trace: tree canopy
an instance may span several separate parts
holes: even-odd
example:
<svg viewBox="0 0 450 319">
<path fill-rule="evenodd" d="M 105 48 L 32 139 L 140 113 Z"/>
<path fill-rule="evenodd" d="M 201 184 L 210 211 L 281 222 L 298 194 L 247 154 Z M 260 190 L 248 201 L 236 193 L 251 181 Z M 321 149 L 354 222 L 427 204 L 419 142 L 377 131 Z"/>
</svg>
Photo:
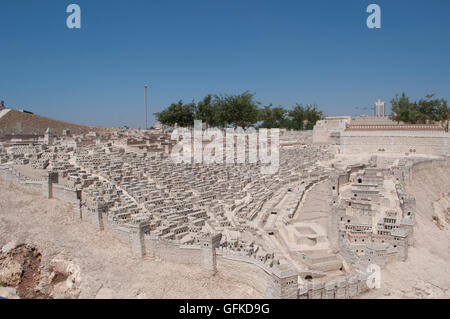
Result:
<svg viewBox="0 0 450 319">
<path fill-rule="evenodd" d="M 297 130 L 312 129 L 316 122 L 323 117 L 322 111 L 318 110 L 317 105 L 305 105 L 297 104 L 289 110 L 285 109 L 281 106 L 273 107 L 272 104 L 259 108 L 261 103 L 256 101 L 253 94 L 247 91 L 241 94 L 229 94 L 213 95 L 209 94 L 196 104 L 193 102 L 189 104 L 185 104 L 181 101 L 172 104 L 166 109 L 161 112 L 154 114 L 162 124 L 174 126 L 176 122 L 179 126 L 193 126 L 194 118 L 207 123 L 211 127 L 223 127 L 228 125 L 236 127 L 244 127 L 255 126 L 259 123 L 261 128 L 284 128 Z"/>
<path fill-rule="evenodd" d="M 319 110 L 316 104 L 301 105 L 297 104 L 287 110 L 281 106 L 275 107 L 271 104 L 260 108 L 261 103 L 255 100 L 255 95 L 247 91 L 241 94 L 227 94 L 215 95 L 209 94 L 197 103 L 193 102 L 185 104 L 181 100 L 172 104 L 164 110 L 154 114 L 162 124 L 173 126 L 177 123 L 180 127 L 192 127 L 195 119 L 201 120 L 211 127 L 224 127 L 228 125 L 236 127 L 246 127 L 258 125 L 263 128 L 283 128 L 297 130 L 309 130 L 313 128 L 317 121 L 323 118 L 323 112 Z M 416 124 L 424 124 L 430 122 L 440 122 L 447 129 L 450 116 L 450 110 L 445 99 L 437 98 L 432 94 L 413 102 L 404 92 L 401 96 L 397 95 L 391 100 L 392 106 L 391 119 L 395 121 Z"/>
<path fill-rule="evenodd" d="M 245 128 L 257 122 L 258 120 L 259 111 L 258 106 L 260 103 L 254 100 L 254 94 L 247 92 L 237 95 L 232 95 L 228 94 L 215 96 L 215 103 L 218 109 L 218 116 L 222 125 L 232 125 L 236 127 L 241 127 Z"/>
<path fill-rule="evenodd" d="M 181 100 L 177 103 L 172 103 L 167 109 L 155 114 L 157 118 L 162 124 L 174 126 L 177 123 L 179 126 L 184 127 L 193 125 L 196 106 L 194 103 L 184 104 Z"/>
<path fill-rule="evenodd" d="M 263 108 L 260 113 L 260 120 L 263 121 L 260 127 L 271 128 L 275 127 L 278 128 L 284 128 L 296 130 L 308 130 L 313 128 L 317 121 L 323 117 L 323 113 L 318 108 L 315 104 L 304 106 L 300 104 L 297 104 L 291 108 L 293 109 L 287 110 L 280 106 L 274 108 L 270 105 Z"/>
<path fill-rule="evenodd" d="M 434 94 L 428 95 L 423 99 L 413 102 L 410 99 L 404 92 L 401 96 L 397 95 L 391 100 L 392 110 L 391 119 L 398 122 L 403 122 L 413 124 L 422 124 L 436 122 L 440 122 L 444 125 L 448 125 L 448 121 L 450 116 L 450 110 L 445 99 L 434 98 Z"/>
<path fill-rule="evenodd" d="M 279 128 L 285 126 L 287 112 L 284 108 L 280 106 L 276 107 L 272 107 L 272 104 L 265 106 L 259 110 L 259 121 L 263 121 L 260 127 L 265 128 Z"/>
</svg>

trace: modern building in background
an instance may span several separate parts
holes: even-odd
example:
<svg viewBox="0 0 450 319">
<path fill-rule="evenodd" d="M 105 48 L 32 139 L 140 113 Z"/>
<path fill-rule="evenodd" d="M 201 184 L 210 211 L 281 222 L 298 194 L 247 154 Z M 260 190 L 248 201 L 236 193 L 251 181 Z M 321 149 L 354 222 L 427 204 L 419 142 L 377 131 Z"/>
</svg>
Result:
<svg viewBox="0 0 450 319">
<path fill-rule="evenodd" d="M 377 99 L 379 100 L 375 102 L 374 115 L 374 116 L 378 117 L 382 117 L 386 116 L 386 103 L 382 101 L 380 100 L 382 99 Z"/>
</svg>

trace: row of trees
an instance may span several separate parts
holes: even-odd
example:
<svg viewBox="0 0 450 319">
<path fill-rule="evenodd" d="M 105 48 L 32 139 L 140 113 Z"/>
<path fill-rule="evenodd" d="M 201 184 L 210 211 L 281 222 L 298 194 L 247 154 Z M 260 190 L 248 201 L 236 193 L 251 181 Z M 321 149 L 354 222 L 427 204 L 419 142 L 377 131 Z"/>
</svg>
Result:
<svg viewBox="0 0 450 319">
<path fill-rule="evenodd" d="M 308 105 L 304 106 L 300 104 L 296 104 L 291 110 L 287 110 L 280 106 L 276 107 L 272 107 L 272 105 L 266 106 L 260 110 L 260 121 L 262 121 L 260 127 L 267 128 L 284 128 L 296 130 L 309 130 L 313 128 L 317 121 L 323 118 L 323 112 L 319 110 L 316 104 Z"/>
<path fill-rule="evenodd" d="M 392 108 L 391 107 L 392 112 L 391 119 L 398 122 L 402 122 L 414 124 L 423 124 L 435 122 L 440 122 L 444 125 L 448 125 L 448 121 L 450 117 L 450 110 L 445 99 L 440 99 L 434 98 L 434 95 L 427 95 L 425 99 L 421 99 L 417 101 L 412 102 L 404 92 L 401 96 L 397 95 L 391 100 Z"/>
<path fill-rule="evenodd" d="M 245 91 L 244 93 L 235 95 L 226 94 L 216 95 L 208 95 L 197 103 L 193 102 L 186 104 L 181 101 L 171 104 L 167 109 L 155 114 L 158 121 L 165 125 L 174 126 L 176 122 L 181 127 L 193 126 L 194 120 L 201 120 L 206 123 L 211 127 L 224 127 L 228 125 L 238 127 L 242 127 L 257 126 L 265 128 L 285 128 L 297 130 L 308 129 L 312 129 L 316 122 L 323 117 L 323 113 L 318 109 L 317 105 L 310 105 L 304 106 L 297 103 L 291 110 L 287 110 L 280 106 L 274 107 L 271 105 L 260 108 L 261 103 L 254 99 L 254 94 Z"/>
</svg>

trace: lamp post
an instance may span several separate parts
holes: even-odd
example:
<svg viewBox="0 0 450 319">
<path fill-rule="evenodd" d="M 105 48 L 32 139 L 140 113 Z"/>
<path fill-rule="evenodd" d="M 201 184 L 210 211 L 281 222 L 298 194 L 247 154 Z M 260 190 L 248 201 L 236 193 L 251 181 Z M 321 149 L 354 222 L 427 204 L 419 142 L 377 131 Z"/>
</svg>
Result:
<svg viewBox="0 0 450 319">
<path fill-rule="evenodd" d="M 144 85 L 145 97 L 145 130 L 149 129 L 148 128 L 148 112 L 147 95 L 147 91 L 148 85 L 146 84 Z"/>
</svg>

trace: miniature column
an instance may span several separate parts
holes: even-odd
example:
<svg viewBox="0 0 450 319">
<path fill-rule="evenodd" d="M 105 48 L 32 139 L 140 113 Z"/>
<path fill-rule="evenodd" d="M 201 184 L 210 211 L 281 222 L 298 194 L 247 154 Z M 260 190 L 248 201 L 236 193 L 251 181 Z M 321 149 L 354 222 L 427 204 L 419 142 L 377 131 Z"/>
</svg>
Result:
<svg viewBox="0 0 450 319">
<path fill-rule="evenodd" d="M 339 175 L 337 174 L 332 174 L 330 177 L 330 193 L 332 198 L 337 198 L 339 195 Z"/>
<path fill-rule="evenodd" d="M 358 294 L 361 294 L 369 290 L 368 286 L 367 285 L 368 274 L 360 274 L 358 280 Z"/>
<path fill-rule="evenodd" d="M 97 202 L 96 205 L 93 218 L 94 218 L 94 224 L 96 224 L 101 232 L 102 231 L 104 230 L 103 214 L 105 211 L 105 207 L 104 203 L 100 202 Z"/>
<path fill-rule="evenodd" d="M 347 280 L 345 279 L 340 279 L 342 280 L 338 280 L 337 285 L 335 298 L 338 299 L 347 299 Z"/>
<path fill-rule="evenodd" d="M 78 209 L 79 219 L 82 219 L 82 192 L 81 190 L 77 190 L 77 205 Z"/>
<path fill-rule="evenodd" d="M 203 266 L 211 275 L 215 275 L 217 271 L 216 258 L 216 248 L 219 247 L 222 236 L 222 234 L 218 234 L 208 235 L 200 239 L 201 248 L 202 252 L 202 262 Z"/>
<path fill-rule="evenodd" d="M 313 282 L 311 287 L 309 299 L 321 299 L 323 298 L 324 284 L 323 282 Z"/>
<path fill-rule="evenodd" d="M 416 205 L 416 201 L 414 197 L 412 196 L 408 196 L 403 199 L 403 200 L 401 204 L 402 212 L 402 216 L 401 227 L 407 230 L 408 232 L 408 245 L 411 246 L 414 244 L 414 229 L 415 219 Z"/>
<path fill-rule="evenodd" d="M 308 292 L 310 289 L 310 284 L 300 285 L 298 292 L 298 299 L 308 299 Z"/>
<path fill-rule="evenodd" d="M 357 296 L 358 292 L 358 277 L 356 276 L 351 276 L 348 281 L 348 297 L 351 298 Z"/>
<path fill-rule="evenodd" d="M 146 223 L 140 223 L 135 225 L 131 225 L 131 240 L 132 250 L 135 255 L 142 258 L 146 255 L 145 234 L 145 229 L 147 225 Z"/>
<path fill-rule="evenodd" d="M 336 283 L 335 281 L 331 281 L 331 282 L 326 283 L 324 289 L 324 294 L 323 299 L 335 299 Z"/>
<path fill-rule="evenodd" d="M 401 227 L 399 231 L 397 231 L 396 236 L 393 236 L 397 247 L 399 256 L 402 261 L 406 261 L 408 257 L 408 239 L 411 235 L 409 234 L 408 230 L 404 229 L 403 233 Z"/>
<path fill-rule="evenodd" d="M 81 200 L 78 200 L 77 206 L 78 204 L 78 209 L 79 219 L 82 219 L 83 216 L 82 211 L 82 204 Z"/>
<path fill-rule="evenodd" d="M 45 176 L 46 176 L 47 182 L 45 186 L 47 191 L 46 191 L 48 199 L 54 198 L 53 197 L 53 185 L 54 183 L 58 183 L 58 173 L 56 172 L 49 172 L 51 171 L 47 172 Z"/>
</svg>

